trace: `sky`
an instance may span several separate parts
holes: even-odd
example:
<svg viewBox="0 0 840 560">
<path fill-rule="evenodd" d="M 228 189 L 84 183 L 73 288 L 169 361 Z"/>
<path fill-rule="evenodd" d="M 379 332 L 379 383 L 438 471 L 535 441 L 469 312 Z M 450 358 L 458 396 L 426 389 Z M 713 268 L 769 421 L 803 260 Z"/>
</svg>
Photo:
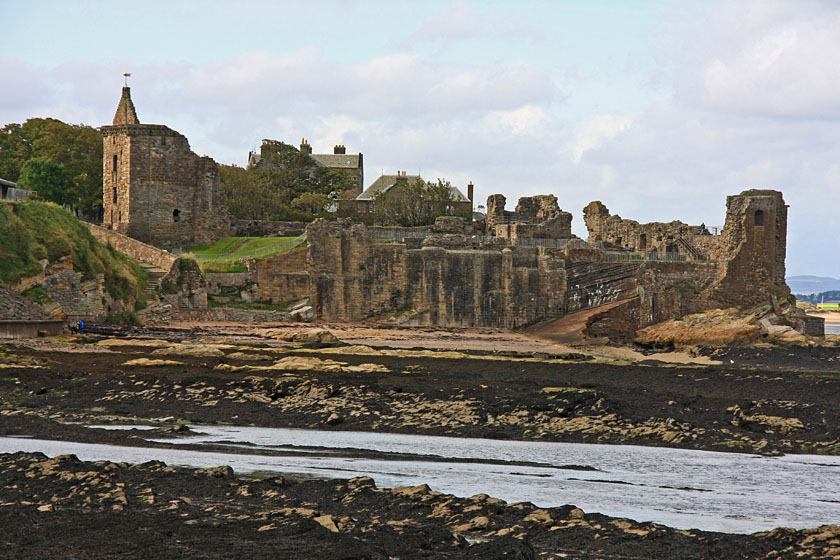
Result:
<svg viewBox="0 0 840 560">
<path fill-rule="evenodd" d="M 561 208 L 574 214 L 573 232 L 586 239 L 582 210 L 589 201 L 600 200 L 615 214 L 642 222 L 679 220 L 721 227 L 724 221 L 726 196 L 751 188 L 781 189 L 789 206 L 787 273 L 840 276 L 840 0 L 735 0 L 373 1 L 351 0 L 293 2 L 148 0 L 141 3 L 0 0 L 3 35 L 0 53 L 0 126 L 34 117 L 53 117 L 69 123 L 99 126 L 112 122 L 126 71 L 139 118 L 142 123 L 164 124 L 186 135 L 193 150 L 225 164 L 246 165 L 248 154 L 266 137 L 297 145 L 305 137 L 317 153 L 330 153 L 337 143 L 364 154 L 366 187 L 381 174 L 405 170 L 431 180 L 442 178 L 463 189 L 469 180 L 475 184 L 477 203 L 496 193 L 505 194 L 509 211 L 521 195 L 556 194 Z"/>
</svg>

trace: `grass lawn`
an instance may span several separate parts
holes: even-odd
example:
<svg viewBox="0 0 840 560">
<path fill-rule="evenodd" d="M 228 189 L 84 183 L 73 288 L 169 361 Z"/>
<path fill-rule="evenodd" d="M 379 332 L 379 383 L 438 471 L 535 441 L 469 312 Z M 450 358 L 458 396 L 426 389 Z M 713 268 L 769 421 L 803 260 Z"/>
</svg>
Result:
<svg viewBox="0 0 840 560">
<path fill-rule="evenodd" d="M 297 237 L 224 237 L 209 245 L 188 247 L 183 250 L 193 254 L 204 272 L 245 272 L 247 268 L 239 262 L 243 257 L 262 258 L 291 251 L 302 244 L 302 240 Z"/>
</svg>

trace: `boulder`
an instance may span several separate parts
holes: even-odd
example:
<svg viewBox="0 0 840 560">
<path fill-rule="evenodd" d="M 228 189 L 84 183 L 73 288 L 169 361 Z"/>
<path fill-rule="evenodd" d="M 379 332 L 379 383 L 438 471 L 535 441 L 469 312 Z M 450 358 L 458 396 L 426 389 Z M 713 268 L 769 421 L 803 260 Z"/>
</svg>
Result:
<svg viewBox="0 0 840 560">
<path fill-rule="evenodd" d="M 303 322 L 312 322 L 315 318 L 315 313 L 313 308 L 310 304 L 302 307 L 295 309 L 290 312 L 290 316 L 293 320 Z"/>
</svg>

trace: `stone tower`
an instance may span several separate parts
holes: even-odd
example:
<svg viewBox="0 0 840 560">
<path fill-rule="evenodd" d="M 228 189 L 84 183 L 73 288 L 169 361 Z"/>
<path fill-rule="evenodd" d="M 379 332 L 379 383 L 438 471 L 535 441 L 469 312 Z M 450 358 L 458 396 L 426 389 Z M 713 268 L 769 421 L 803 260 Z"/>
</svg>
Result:
<svg viewBox="0 0 840 560">
<path fill-rule="evenodd" d="M 123 87 L 122 94 L 112 125 L 100 127 L 103 137 L 103 188 L 104 226 L 142 241 L 161 247 L 177 247 L 186 245 L 208 243 L 227 234 L 230 228 L 230 219 L 225 194 L 221 191 L 218 165 L 210 157 L 200 157 L 191 151 L 187 138 L 164 125 L 140 124 L 128 87 Z"/>
<path fill-rule="evenodd" d="M 791 294 L 785 280 L 786 234 L 787 230 L 787 207 L 780 192 L 771 190 L 747 190 L 740 194 L 727 197 L 726 223 L 722 233 L 721 246 L 722 260 L 716 297 L 725 303 L 746 307 L 783 301 Z"/>
</svg>

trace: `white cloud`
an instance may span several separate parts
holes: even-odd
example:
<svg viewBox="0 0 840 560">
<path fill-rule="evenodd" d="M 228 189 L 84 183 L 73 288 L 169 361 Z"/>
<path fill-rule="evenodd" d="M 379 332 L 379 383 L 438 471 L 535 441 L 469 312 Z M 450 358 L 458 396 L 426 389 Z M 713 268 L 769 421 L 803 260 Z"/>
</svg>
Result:
<svg viewBox="0 0 840 560">
<path fill-rule="evenodd" d="M 564 146 L 572 162 L 576 164 L 580 164 L 583 154 L 600 146 L 604 141 L 613 139 L 619 134 L 627 130 L 632 125 L 632 119 L 628 117 L 622 117 L 611 115 L 596 115 L 588 118 L 578 125 L 572 133 L 572 137 Z"/>
<path fill-rule="evenodd" d="M 418 30 L 409 36 L 408 44 L 432 41 L 439 41 L 445 44 L 476 37 L 482 33 L 485 27 L 484 18 L 470 3 L 463 0 L 453 0 L 446 6 L 429 14 L 420 24 Z"/>
</svg>

